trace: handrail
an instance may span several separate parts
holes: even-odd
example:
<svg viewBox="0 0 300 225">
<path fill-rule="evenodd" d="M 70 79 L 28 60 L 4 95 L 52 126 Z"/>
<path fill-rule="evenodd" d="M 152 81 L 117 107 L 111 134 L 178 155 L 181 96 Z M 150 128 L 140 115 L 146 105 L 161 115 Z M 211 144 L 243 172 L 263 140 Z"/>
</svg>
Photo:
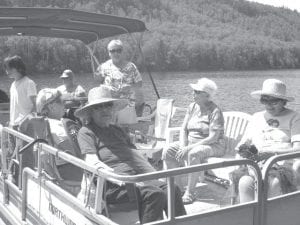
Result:
<svg viewBox="0 0 300 225">
<path fill-rule="evenodd" d="M 165 221 L 159 221 L 164 224 L 172 224 L 172 221 L 178 220 L 181 221 L 187 221 L 192 218 L 198 218 L 201 214 L 189 216 L 185 216 L 177 218 L 175 218 L 175 206 L 174 202 L 175 198 L 174 181 L 174 176 L 190 173 L 213 169 L 223 167 L 235 166 L 242 165 L 249 165 L 255 169 L 258 179 L 258 195 L 257 202 L 248 203 L 258 205 L 255 208 L 258 216 L 255 220 L 262 217 L 259 216 L 260 210 L 259 210 L 262 203 L 262 176 L 259 168 L 257 164 L 251 160 L 245 159 L 237 159 L 216 163 L 211 164 L 207 163 L 183 168 L 177 168 L 164 171 L 158 171 L 150 173 L 145 174 L 133 175 L 119 175 L 112 172 L 106 169 L 102 168 L 97 168 L 97 165 L 89 165 L 84 161 L 69 154 L 43 143 L 39 143 L 39 152 L 42 151 L 52 154 L 56 156 L 85 170 L 87 170 L 101 177 L 110 178 L 120 181 L 130 183 L 137 183 L 149 180 L 157 180 L 161 178 L 167 178 L 168 190 L 168 217 Z M 5 127 L 2 131 L 12 134 L 29 142 L 30 142 L 34 139 L 27 136 L 9 128 Z M 39 168 L 35 175 L 42 179 L 41 172 Z M 100 203 L 96 202 L 95 210 L 97 209 Z M 97 183 L 97 191 L 100 187 Z M 255 224 L 259 224 L 259 222 L 255 222 Z M 95 211 L 97 215 L 99 213 Z M 152 223 L 155 224 L 156 222 Z"/>
</svg>

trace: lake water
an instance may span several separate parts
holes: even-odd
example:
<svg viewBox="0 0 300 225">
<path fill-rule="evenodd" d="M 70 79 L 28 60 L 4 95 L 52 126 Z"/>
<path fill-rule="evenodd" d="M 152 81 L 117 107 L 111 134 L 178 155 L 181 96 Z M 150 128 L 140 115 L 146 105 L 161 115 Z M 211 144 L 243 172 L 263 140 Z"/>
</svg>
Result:
<svg viewBox="0 0 300 225">
<path fill-rule="evenodd" d="M 291 108 L 300 111 L 300 70 L 277 70 L 273 71 L 231 71 L 209 72 L 187 72 L 165 73 L 152 73 L 159 93 L 161 98 L 171 98 L 175 99 L 175 106 L 181 106 L 186 107 L 192 100 L 192 90 L 189 85 L 189 83 L 196 83 L 198 78 L 205 77 L 210 78 L 216 82 L 219 88 L 214 100 L 224 111 L 241 111 L 249 113 L 253 113 L 263 109 L 263 108 L 256 99 L 251 98 L 250 93 L 252 91 L 261 89 L 264 80 L 270 78 L 276 78 L 285 82 L 288 87 L 288 94 L 296 98 L 295 102 L 288 105 Z M 46 75 L 33 78 L 37 84 L 39 89 L 46 87 L 56 87 L 62 83 L 57 74 L 57 79 Z M 143 74 L 145 99 L 152 105 L 154 105 L 156 100 L 156 96 L 148 75 L 145 73 Z M 82 85 L 87 90 L 98 85 L 99 84 L 95 83 L 91 74 L 87 74 L 76 77 L 76 82 Z M 1 76 L 0 88 L 8 92 L 12 80 L 5 76 Z"/>
</svg>

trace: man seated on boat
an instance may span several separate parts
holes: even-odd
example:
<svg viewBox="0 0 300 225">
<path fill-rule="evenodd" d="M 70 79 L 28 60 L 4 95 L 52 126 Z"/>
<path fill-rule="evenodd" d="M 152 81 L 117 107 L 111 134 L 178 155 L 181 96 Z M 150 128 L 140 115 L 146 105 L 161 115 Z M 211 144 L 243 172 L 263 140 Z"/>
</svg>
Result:
<svg viewBox="0 0 300 225">
<path fill-rule="evenodd" d="M 78 134 L 78 141 L 80 148 L 85 160 L 88 164 L 97 166 L 100 161 L 113 169 L 115 173 L 126 175 L 133 175 L 154 172 L 155 170 L 141 154 L 137 151 L 135 147 L 131 142 L 129 137 L 120 127 L 113 125 L 114 115 L 115 111 L 123 109 L 127 105 L 127 101 L 123 99 L 116 99 L 111 97 L 110 90 L 105 86 L 100 86 L 90 90 L 88 96 L 88 104 L 76 111 L 75 115 L 87 121 L 86 125 L 81 128 Z M 144 183 L 136 186 L 141 199 L 140 203 L 139 212 L 141 224 L 162 219 L 163 213 L 167 206 L 167 185 L 163 182 L 157 180 L 142 182 Z M 115 185 L 109 185 L 106 195 L 107 202 L 118 202 L 124 199 L 128 200 L 128 196 L 124 186 L 120 187 Z M 186 214 L 185 209 L 182 202 L 179 188 L 175 186 L 175 212 L 176 216 L 182 215 Z M 85 193 L 86 185 L 86 179 L 83 179 L 82 189 L 81 193 Z"/>
<path fill-rule="evenodd" d="M 251 154 L 251 158 L 260 161 L 261 167 L 266 159 L 274 155 L 294 152 L 300 150 L 300 114 L 286 107 L 287 102 L 295 101 L 293 97 L 287 96 L 286 91 L 286 86 L 282 81 L 275 79 L 266 79 L 263 84 L 262 90 L 251 92 L 252 97 L 259 99 L 261 104 L 265 106 L 265 110 L 254 114 L 245 134 L 238 146 L 241 155 L 245 157 L 244 149 L 248 147 L 255 154 Z M 297 187 L 297 175 L 299 175 L 300 169 L 300 164 L 299 160 L 288 160 L 283 163 L 283 165 L 277 164 L 275 169 L 271 169 L 269 176 L 269 185 L 268 196 L 271 197 L 277 196 L 284 193 L 295 191 Z M 249 174 L 241 177 L 239 181 L 239 192 L 240 202 L 246 202 L 254 200 L 255 194 L 255 177 L 250 169 Z M 252 150 L 253 148 L 257 149 L 258 153 Z"/>
<path fill-rule="evenodd" d="M 211 100 L 217 89 L 215 82 L 206 78 L 200 78 L 196 84 L 189 84 L 193 90 L 194 102 L 189 105 L 182 127 L 183 132 L 181 132 L 180 141 L 173 143 L 163 151 L 163 158 L 166 164 L 167 169 L 177 168 L 185 165 L 185 160 L 188 166 L 204 163 L 206 158 L 216 156 L 223 156 L 225 152 L 224 129 L 224 118 L 221 109 Z M 193 203 L 194 197 L 193 191 L 199 178 L 199 173 L 193 173 L 188 176 L 187 186 L 182 199 L 185 204 Z M 180 177 L 176 177 L 176 182 L 180 185 L 182 189 L 184 188 Z"/>
<path fill-rule="evenodd" d="M 64 105 L 61 98 L 61 93 L 56 89 L 46 88 L 39 91 L 36 101 L 37 113 L 38 116 L 43 117 L 47 119 L 49 123 L 51 135 L 50 140 L 47 140 L 49 143 L 54 145 L 54 147 L 67 152 L 73 155 L 76 155 L 65 130 L 62 121 L 62 117 L 64 114 Z M 64 180 L 68 180 L 81 181 L 82 177 L 82 170 L 79 168 L 63 160 L 55 159 L 55 165 L 49 165 L 57 168 L 49 168 L 48 173 L 54 172 L 58 172 L 58 174 L 48 174 L 56 178 L 60 178 Z M 34 122 L 33 122 L 37 117 L 36 115 L 29 115 L 25 119 L 20 126 L 20 131 L 24 133 L 28 132 L 28 129 L 33 129 L 32 127 Z M 43 126 L 43 124 L 34 124 L 38 126 L 40 125 Z M 34 129 L 37 129 L 36 126 Z"/>
</svg>

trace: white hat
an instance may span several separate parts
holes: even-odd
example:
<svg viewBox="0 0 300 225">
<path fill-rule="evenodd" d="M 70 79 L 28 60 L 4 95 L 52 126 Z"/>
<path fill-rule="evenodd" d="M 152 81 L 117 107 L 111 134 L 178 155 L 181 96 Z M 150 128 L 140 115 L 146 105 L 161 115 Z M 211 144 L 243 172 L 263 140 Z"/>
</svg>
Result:
<svg viewBox="0 0 300 225">
<path fill-rule="evenodd" d="M 37 96 L 36 100 L 36 104 L 37 112 L 40 113 L 41 113 L 45 106 L 53 102 L 62 95 L 61 94 L 57 89 L 47 88 L 43 88 L 45 89 L 40 90 Z"/>
<path fill-rule="evenodd" d="M 72 70 L 68 69 L 66 71 L 65 69 L 60 77 L 61 79 L 68 78 L 73 78 L 74 76 L 74 72 L 73 74 Z"/>
<path fill-rule="evenodd" d="M 92 109 L 93 107 L 94 106 L 102 104 L 108 102 L 113 102 L 113 106 L 116 111 L 120 110 L 124 108 L 128 105 L 128 101 L 124 99 L 116 99 L 111 97 L 111 93 L 109 89 L 103 85 L 99 86 L 101 87 L 96 87 L 91 89 L 88 94 L 88 103 L 84 106 L 80 108 L 75 111 L 75 116 L 78 117 L 84 117 L 88 111 Z"/>
<path fill-rule="evenodd" d="M 262 90 L 258 90 L 251 93 L 251 96 L 257 99 L 261 97 L 261 95 L 265 95 L 280 99 L 282 99 L 288 101 L 294 101 L 294 98 L 286 95 L 286 86 L 282 81 L 275 79 L 268 79 L 264 81 L 263 84 Z"/>
<path fill-rule="evenodd" d="M 205 92 L 209 94 L 209 96 L 213 96 L 216 92 L 217 90 L 217 86 L 215 82 L 209 79 L 205 78 L 200 78 L 196 84 L 190 84 L 190 85 L 193 89 L 197 91 L 201 91 Z"/>
</svg>

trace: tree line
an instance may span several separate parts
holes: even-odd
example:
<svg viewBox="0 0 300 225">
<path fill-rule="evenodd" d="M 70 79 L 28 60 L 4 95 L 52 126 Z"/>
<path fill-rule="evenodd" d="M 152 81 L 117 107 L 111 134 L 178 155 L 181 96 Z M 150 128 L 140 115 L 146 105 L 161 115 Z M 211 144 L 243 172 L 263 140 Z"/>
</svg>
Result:
<svg viewBox="0 0 300 225">
<path fill-rule="evenodd" d="M 144 21 L 149 31 L 144 34 L 142 42 L 142 48 L 145 59 L 146 65 L 142 63 L 141 56 L 135 49 L 132 40 L 127 37 L 121 37 L 128 45 L 128 55 L 133 56 L 133 60 L 142 70 L 147 66 L 156 71 L 175 71 L 228 70 L 300 68 L 300 14 L 296 11 L 268 6 L 242 0 L 187 0 L 183 1 L 177 0 L 100 0 L 3 0 L 0 6 L 13 7 L 54 7 L 69 8 L 99 13 L 104 13 L 140 19 Z M 66 68 L 70 68 L 79 73 L 91 72 L 90 58 L 87 50 L 81 42 L 72 40 L 31 37 L 0 37 L 0 60 L 9 55 L 18 54 L 22 56 L 27 64 L 30 73 L 57 73 Z M 106 45 L 108 40 L 98 43 L 96 54 L 102 62 L 107 59 Z"/>
</svg>

